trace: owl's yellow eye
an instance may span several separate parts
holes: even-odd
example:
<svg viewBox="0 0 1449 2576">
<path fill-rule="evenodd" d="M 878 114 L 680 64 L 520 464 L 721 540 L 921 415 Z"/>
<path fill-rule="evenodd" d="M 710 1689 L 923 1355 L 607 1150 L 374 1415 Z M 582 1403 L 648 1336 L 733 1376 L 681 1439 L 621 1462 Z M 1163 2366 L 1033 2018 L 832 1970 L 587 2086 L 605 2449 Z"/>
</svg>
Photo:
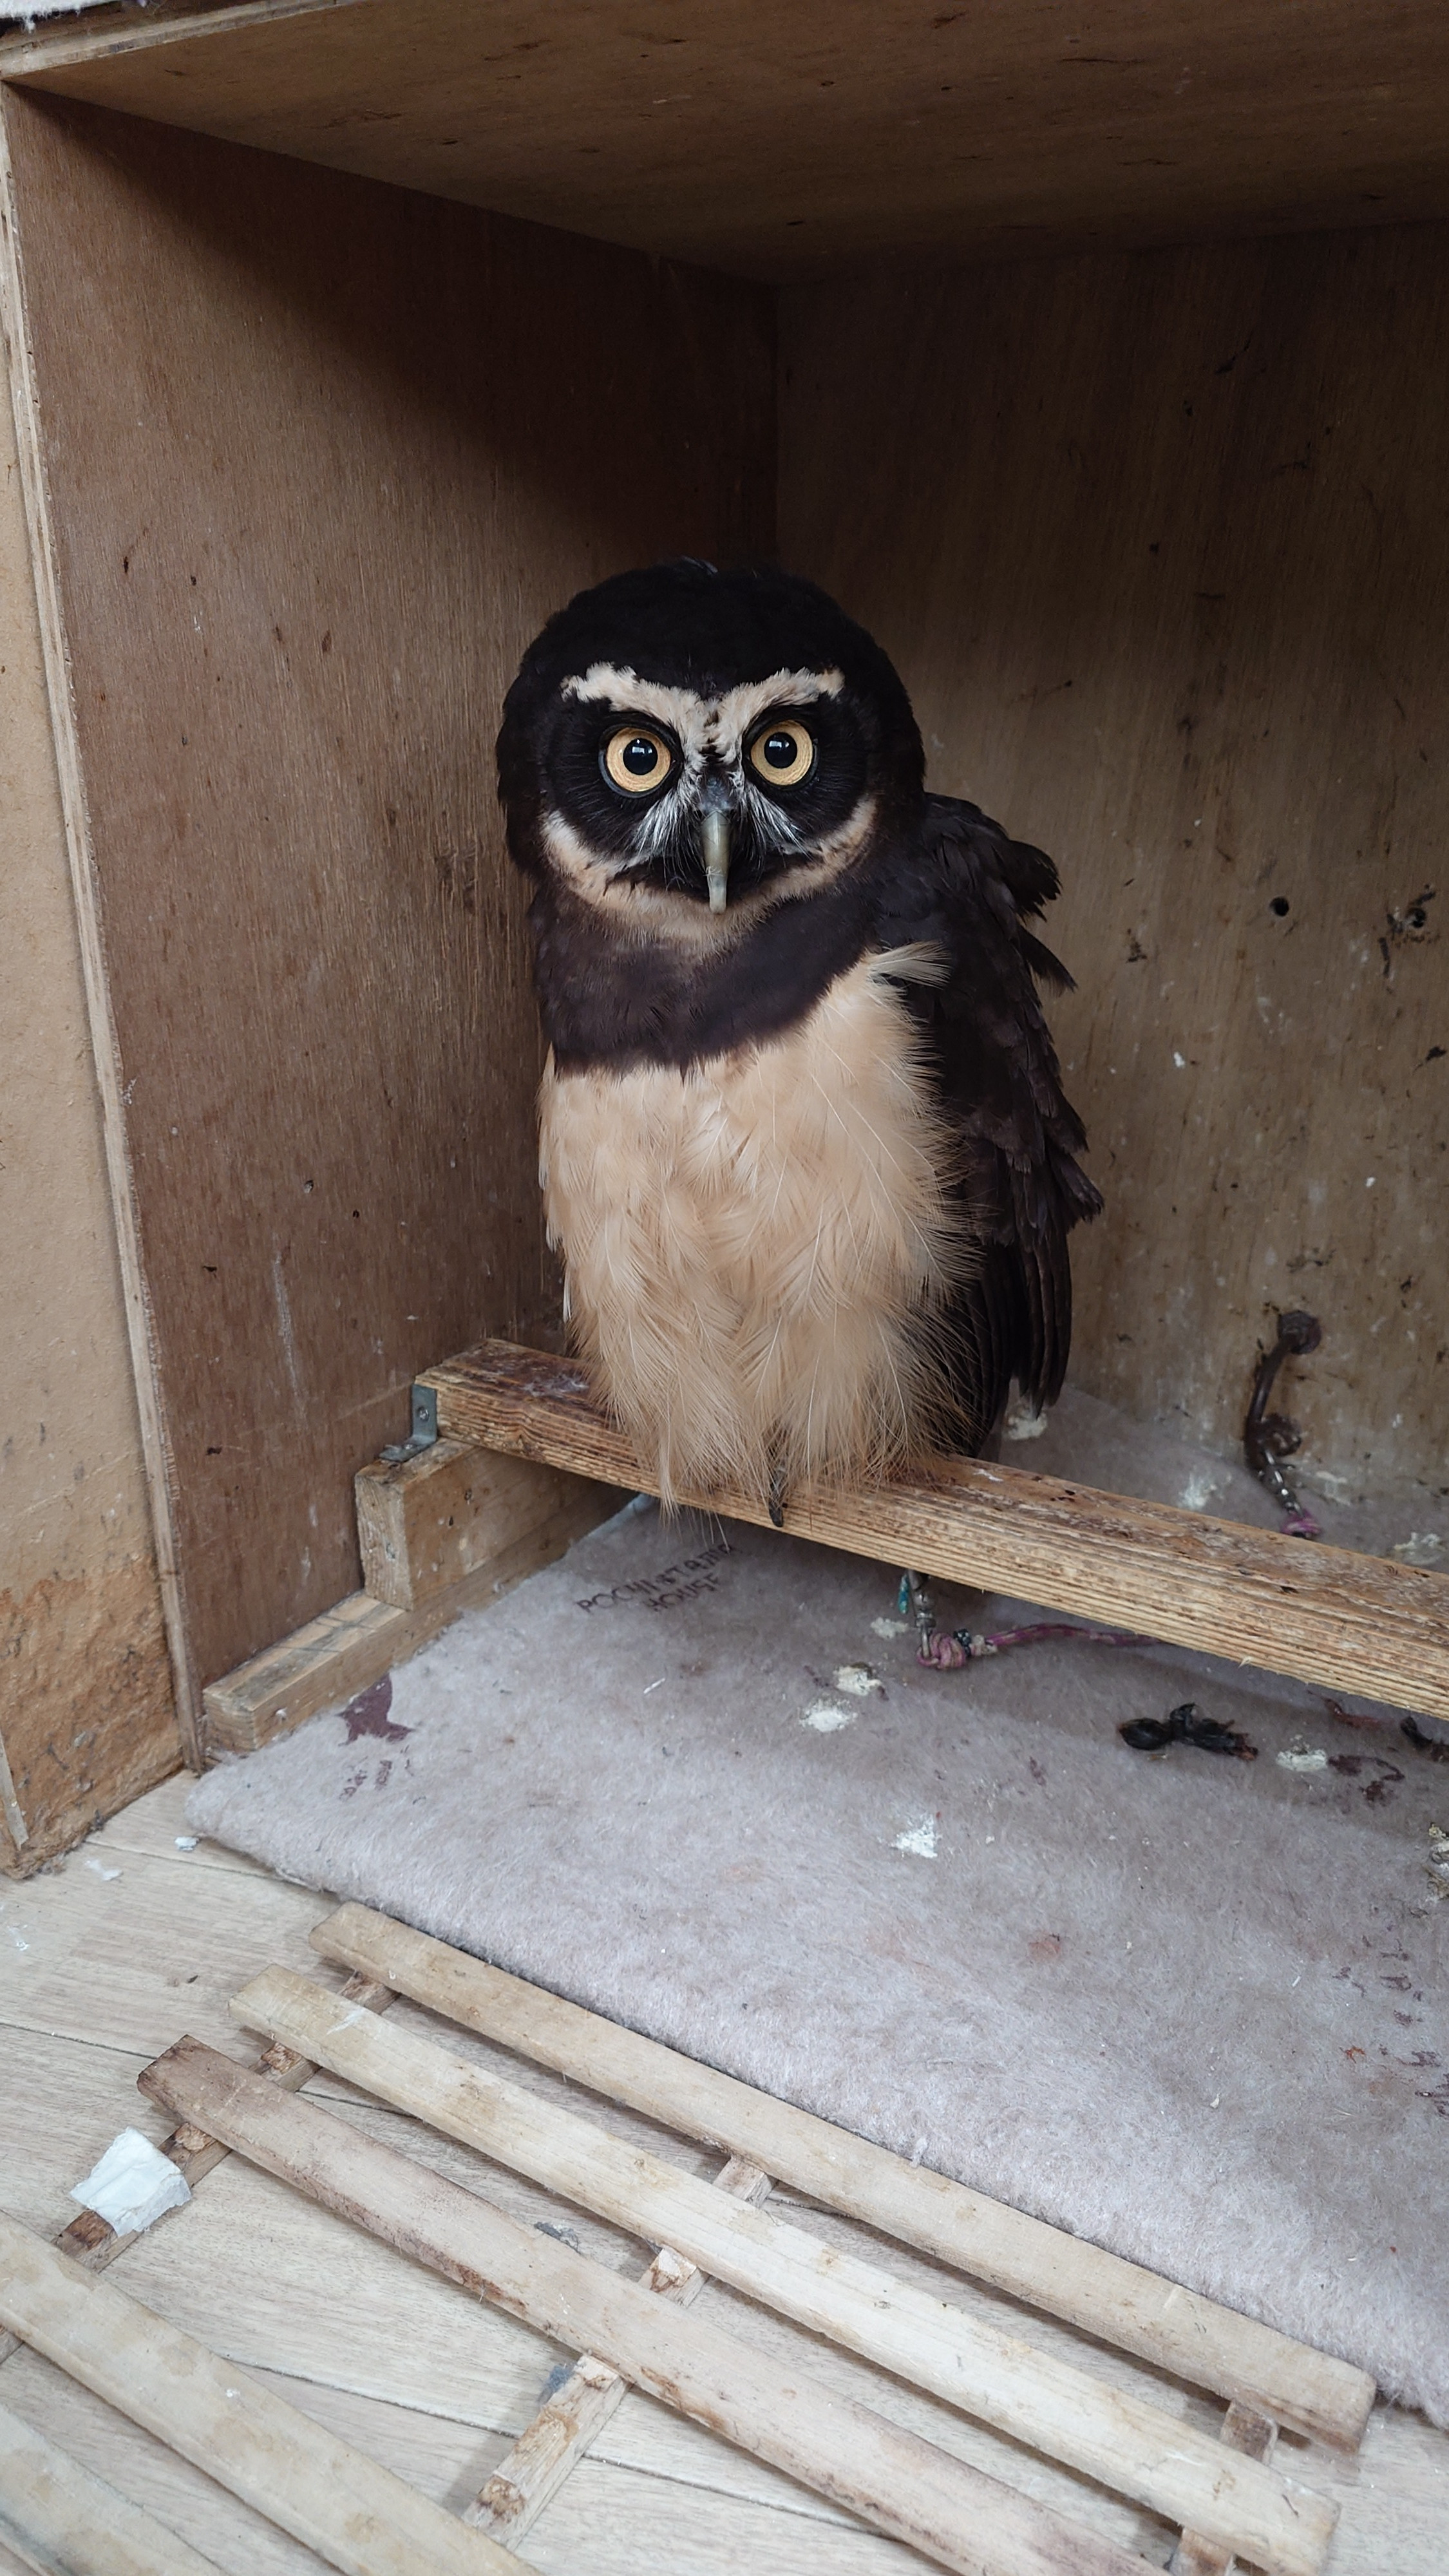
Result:
<svg viewBox="0 0 1449 2576">
<path fill-rule="evenodd" d="M 803 723 L 793 718 L 776 718 L 768 721 L 755 735 L 749 745 L 748 755 L 751 765 L 761 779 L 776 787 L 792 787 L 803 782 L 813 769 L 816 753 L 812 735 Z"/>
<path fill-rule="evenodd" d="M 625 793 L 640 794 L 656 790 L 667 778 L 674 764 L 672 751 L 660 735 L 645 726 L 631 725 L 618 728 L 605 740 L 600 762 L 608 779 Z"/>
</svg>

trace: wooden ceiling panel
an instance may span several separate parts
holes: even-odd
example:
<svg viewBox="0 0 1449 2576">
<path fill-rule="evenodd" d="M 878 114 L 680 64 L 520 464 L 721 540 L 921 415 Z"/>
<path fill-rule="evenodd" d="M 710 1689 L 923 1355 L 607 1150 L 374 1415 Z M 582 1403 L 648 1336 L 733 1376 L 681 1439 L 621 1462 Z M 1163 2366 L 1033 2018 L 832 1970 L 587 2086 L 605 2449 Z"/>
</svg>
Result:
<svg viewBox="0 0 1449 2576">
<path fill-rule="evenodd" d="M 1413 220 L 1449 215 L 1449 10 L 1433 0 L 995 0 L 796 0 L 554 0 L 251 0 L 251 5 L 169 15 L 120 9 L 0 47 L 0 70 L 101 105 L 765 281 L 804 276 L 886 254 L 972 257 Z"/>
</svg>

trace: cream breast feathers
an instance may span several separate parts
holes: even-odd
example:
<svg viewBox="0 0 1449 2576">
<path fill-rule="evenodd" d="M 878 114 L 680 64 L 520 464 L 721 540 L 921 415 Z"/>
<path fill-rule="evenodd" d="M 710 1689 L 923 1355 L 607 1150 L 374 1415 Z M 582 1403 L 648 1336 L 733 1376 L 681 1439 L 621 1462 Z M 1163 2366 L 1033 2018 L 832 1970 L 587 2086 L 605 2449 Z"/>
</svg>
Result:
<svg viewBox="0 0 1449 2576">
<path fill-rule="evenodd" d="M 669 1500 L 735 1483 L 763 1498 L 773 1480 L 825 1473 L 874 1474 L 900 1459 L 940 1409 L 931 1323 L 970 1259 L 951 1191 L 952 1135 L 923 1076 L 918 1038 L 898 985 L 935 978 L 933 953 L 914 947 L 861 958 L 786 1035 L 693 1065 L 545 1070 L 540 1103 L 541 1169 L 550 1239 L 564 1254 L 570 1327 L 610 1405 Z"/>
</svg>

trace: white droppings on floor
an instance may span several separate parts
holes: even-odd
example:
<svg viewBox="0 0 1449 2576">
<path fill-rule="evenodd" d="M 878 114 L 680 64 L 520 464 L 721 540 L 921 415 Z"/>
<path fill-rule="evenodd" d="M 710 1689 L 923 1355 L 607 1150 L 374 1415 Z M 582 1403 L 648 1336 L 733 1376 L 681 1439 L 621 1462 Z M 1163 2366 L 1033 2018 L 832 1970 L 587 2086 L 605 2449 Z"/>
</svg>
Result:
<svg viewBox="0 0 1449 2576">
<path fill-rule="evenodd" d="M 1287 1770 L 1300 1773 L 1313 1773 L 1326 1770 L 1328 1766 L 1328 1754 L 1324 1748 L 1309 1746 L 1303 1737 L 1294 1738 L 1288 1747 L 1278 1751 L 1275 1758 L 1278 1765 Z"/>
<path fill-rule="evenodd" d="M 836 1689 L 850 1696 L 865 1698 L 875 1693 L 883 1693 L 884 1685 L 869 1665 L 856 1663 L 843 1664 L 835 1670 L 834 1681 Z"/>
<path fill-rule="evenodd" d="M 821 1697 L 812 1703 L 802 1714 L 800 1723 L 820 1733 L 832 1733 L 851 1725 L 855 1713 Z"/>
<path fill-rule="evenodd" d="M 105 1880 L 114 1880 L 120 1878 L 123 1874 L 120 1867 L 108 1864 L 95 1854 L 86 1854 L 84 1865 Z"/>
<path fill-rule="evenodd" d="M 938 1832 L 936 1818 L 927 1816 L 894 1837 L 893 1847 L 904 1853 L 934 1860 L 938 1855 Z"/>
<path fill-rule="evenodd" d="M 870 1625 L 872 1633 L 884 1641 L 888 1641 L 906 1633 L 908 1623 L 902 1620 L 880 1616 L 872 1619 Z"/>
</svg>

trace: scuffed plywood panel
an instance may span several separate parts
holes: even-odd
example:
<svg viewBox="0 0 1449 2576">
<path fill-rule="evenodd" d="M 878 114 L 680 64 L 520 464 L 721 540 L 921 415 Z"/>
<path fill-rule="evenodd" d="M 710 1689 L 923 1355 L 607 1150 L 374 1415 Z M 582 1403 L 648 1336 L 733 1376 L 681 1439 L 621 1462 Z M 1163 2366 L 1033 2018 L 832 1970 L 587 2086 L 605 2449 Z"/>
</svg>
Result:
<svg viewBox="0 0 1449 2576">
<path fill-rule="evenodd" d="M 1449 729 L 1449 230 L 1425 228 L 984 271 L 881 276 L 788 297 L 784 317 L 782 540 L 788 560 L 833 588 L 896 655 L 921 715 L 933 785 L 970 796 L 1060 859 L 1066 891 L 1047 929 L 1080 987 L 1052 1013 L 1108 1212 L 1077 1245 L 1076 1381 L 1146 1416 L 1173 1417 L 1226 1450 L 1238 1440 L 1255 1345 L 1281 1306 L 1308 1305 L 1324 1319 L 1325 1344 L 1291 1389 L 1318 1467 L 1350 1486 L 1449 1482 L 1449 870 L 1445 816 Z"/>
<path fill-rule="evenodd" d="M 42 1579 L 22 1594 L 0 1589 L 0 1731 L 16 1803 L 27 1830 L 23 1843 L 0 1817 L 0 1869 L 25 1873 L 67 1846 L 179 1767 L 180 1751 L 154 1561 L 149 1554 L 95 1565 L 80 1575 Z"/>
<path fill-rule="evenodd" d="M 545 1329 L 557 1295 L 539 1226 L 533 1101 L 540 1056 L 519 885 L 503 854 L 491 757 L 503 689 L 530 634 L 574 589 L 630 562 L 677 550 L 732 555 L 770 543 L 774 440 L 770 315 L 756 292 L 350 178 L 95 111 L 13 96 L 7 102 L 64 619 L 176 1522 L 182 1596 L 199 1680 L 210 1680 L 351 1592 L 358 1579 L 350 1478 L 405 1421 L 405 1387 L 418 1368 L 489 1330 Z"/>
<path fill-rule="evenodd" d="M 0 402 L 0 1172 L 0 1732 L 16 1804 L 0 1817 L 0 1871 L 34 1866 L 178 1764 L 179 1753 L 96 1088 L 9 400 Z"/>
<path fill-rule="evenodd" d="M 877 254 L 987 255 L 1442 216 L 1449 202 L 1449 27 L 1434 0 L 1293 0 L 1292 8 L 1234 0 L 1097 0 L 1087 14 L 1050 0 L 944 7 L 928 0 L 680 0 L 643 12 L 626 0 L 351 0 L 231 9 L 224 21 L 160 13 L 153 2 L 80 27 L 18 32 L 0 62 L 73 96 L 665 254 L 768 279 L 797 278 Z"/>
</svg>

